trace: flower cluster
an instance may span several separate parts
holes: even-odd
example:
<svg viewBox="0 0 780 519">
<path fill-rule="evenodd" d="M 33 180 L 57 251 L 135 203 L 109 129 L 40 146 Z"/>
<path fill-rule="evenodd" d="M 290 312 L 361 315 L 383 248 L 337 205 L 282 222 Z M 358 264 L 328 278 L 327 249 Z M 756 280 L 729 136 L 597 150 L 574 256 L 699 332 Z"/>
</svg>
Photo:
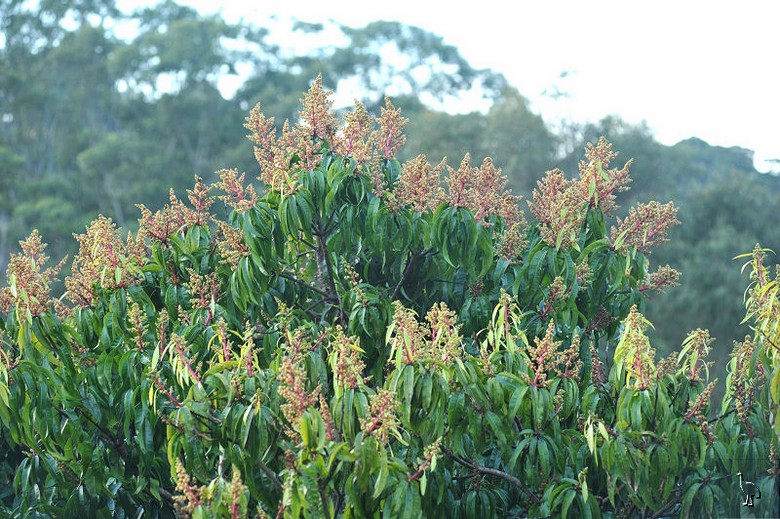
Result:
<svg viewBox="0 0 780 519">
<path fill-rule="evenodd" d="M 286 401 L 280 407 L 285 418 L 290 425 L 286 432 L 289 437 L 294 437 L 294 431 L 299 431 L 302 418 L 305 411 L 318 404 L 321 390 L 319 384 L 313 391 L 307 388 L 308 379 L 300 355 L 294 356 L 285 356 L 281 361 L 278 378 L 279 384 L 278 394 Z"/>
<path fill-rule="evenodd" d="M 591 206 L 599 206 L 605 215 L 617 207 L 614 202 L 615 198 L 615 192 L 622 192 L 629 188 L 625 185 L 630 182 L 629 171 L 632 161 L 631 159 L 620 169 L 607 169 L 611 161 L 616 158 L 618 154 L 612 150 L 612 145 L 602 136 L 596 145 L 588 143 L 585 150 L 586 160 L 580 161 L 579 166 L 581 188 L 587 195 L 587 200 Z"/>
<path fill-rule="evenodd" d="M 381 387 L 376 393 L 370 397 L 370 402 L 369 411 L 366 416 L 360 419 L 361 429 L 365 435 L 373 435 L 378 438 L 381 443 L 386 443 L 389 434 L 399 435 L 397 413 L 398 403 L 395 393 Z"/>
<path fill-rule="evenodd" d="M 669 375 L 673 375 L 678 372 L 679 368 L 679 362 L 676 354 L 673 352 L 668 355 L 669 356 L 663 358 L 657 363 L 656 368 L 656 377 L 658 381 L 662 380 L 664 376 Z"/>
<path fill-rule="evenodd" d="M 192 478 L 187 472 L 181 461 L 177 459 L 175 464 L 176 480 L 176 490 L 177 494 L 174 497 L 174 504 L 177 515 L 181 517 L 192 517 L 196 507 L 200 505 L 203 497 L 204 489 L 193 482 Z"/>
<path fill-rule="evenodd" d="M 220 316 L 212 326 L 215 328 L 214 340 L 218 342 L 215 348 L 220 362 L 228 362 L 232 360 L 232 354 L 233 342 L 229 339 L 228 334 L 227 324 L 223 318 Z"/>
<path fill-rule="evenodd" d="M 203 181 L 201 177 L 196 176 L 196 181 L 192 190 L 187 190 L 189 200 L 193 209 L 185 208 L 185 219 L 190 226 L 203 226 L 212 220 L 209 210 L 214 201 L 214 197 L 209 195 L 212 186 L 207 186 Z"/>
<path fill-rule="evenodd" d="M 623 322 L 623 330 L 614 354 L 615 363 L 622 363 L 626 370 L 626 382 L 628 386 L 637 389 L 645 389 L 651 386 L 656 377 L 655 356 L 655 351 L 650 345 L 649 339 L 645 333 L 650 324 L 633 304 L 628 315 Z M 636 382 L 631 384 L 632 377 Z"/>
<path fill-rule="evenodd" d="M 346 337 L 341 326 L 337 325 L 333 330 L 330 341 L 330 345 L 332 349 L 331 358 L 334 380 L 333 384 L 337 391 L 348 388 L 353 389 L 366 382 L 369 379 L 361 375 L 366 367 L 361 357 L 362 350 L 359 345 L 359 337 Z"/>
<path fill-rule="evenodd" d="M 761 249 L 757 244 L 751 255 L 752 259 L 751 285 L 746 302 L 749 317 L 752 317 L 757 326 L 758 340 L 770 346 L 765 348 L 765 352 L 770 359 L 774 359 L 774 365 L 780 364 L 780 345 L 778 339 L 777 327 L 773 324 L 780 322 L 780 300 L 778 287 L 780 283 L 780 265 L 776 265 L 776 270 L 774 280 L 764 262 L 766 253 L 772 251 L 765 249 Z"/>
<path fill-rule="evenodd" d="M 430 340 L 427 345 L 427 355 L 431 358 L 438 360 L 445 363 L 453 362 L 457 355 L 457 351 L 461 345 L 461 339 L 459 333 L 460 329 L 460 325 L 456 324 L 457 316 L 455 312 L 449 309 L 445 303 L 440 302 L 432 307 L 426 315 L 426 319 L 430 329 Z"/>
<path fill-rule="evenodd" d="M 727 392 L 734 398 L 736 411 L 739 421 L 745 425 L 749 436 L 753 435 L 748 419 L 756 397 L 756 388 L 762 381 L 764 372 L 752 373 L 751 366 L 751 359 L 757 348 L 757 343 L 747 335 L 744 341 L 736 343 L 731 355 L 729 366 L 730 373 L 727 377 Z"/>
<path fill-rule="evenodd" d="M 521 373 L 526 382 L 535 387 L 544 387 L 548 386 L 547 373 L 556 365 L 557 351 L 562 342 L 553 340 L 554 334 L 554 323 L 550 320 L 545 336 L 542 338 L 536 337 L 534 340 L 535 346 L 529 346 L 527 350 L 529 364 L 533 372 L 533 379 L 526 373 Z"/>
<path fill-rule="evenodd" d="M 321 394 L 319 394 L 319 410 L 324 423 L 326 431 L 326 439 L 329 441 L 337 440 L 339 435 L 329 407 L 325 397 Z"/>
<path fill-rule="evenodd" d="M 576 279 L 580 287 L 585 287 L 591 282 L 592 278 L 592 270 L 590 266 L 587 261 L 587 258 L 583 258 L 581 262 L 576 266 Z"/>
<path fill-rule="evenodd" d="M 221 220 L 217 220 L 217 227 L 218 230 L 216 244 L 218 253 L 222 258 L 221 262 L 230 265 L 233 270 L 237 269 L 240 260 L 249 255 L 249 249 L 244 240 L 244 235 L 241 228 L 232 226 Z"/>
<path fill-rule="evenodd" d="M 581 340 L 580 336 L 575 334 L 569 347 L 559 353 L 558 358 L 558 363 L 554 368 L 557 375 L 562 378 L 569 378 L 578 379 L 583 363 L 580 357 L 580 344 Z"/>
<path fill-rule="evenodd" d="M 512 195 L 510 190 L 506 188 L 508 180 L 489 158 L 485 159 L 480 167 L 472 167 L 470 163 L 470 155 L 466 154 L 457 171 L 446 164 L 446 158 L 432 169 L 424 155 L 420 155 L 404 164 L 401 174 L 393 192 L 400 204 L 421 212 L 435 209 L 444 200 L 452 206 L 469 208 L 479 223 L 486 226 L 493 225 L 487 219 L 492 216 L 502 216 L 513 234 L 507 237 L 511 242 L 507 248 L 507 254 L 519 250 L 519 245 L 522 241 L 522 232 L 525 227 L 525 219 L 517 204 L 520 197 Z M 441 174 L 446 169 L 448 174 L 444 180 L 447 187 L 446 194 L 442 187 Z"/>
<path fill-rule="evenodd" d="M 604 369 L 604 365 L 599 356 L 593 341 L 590 341 L 589 348 L 591 367 L 590 378 L 592 383 L 600 390 L 606 380 Z"/>
<path fill-rule="evenodd" d="M 321 76 L 318 76 L 308 92 L 301 100 L 302 107 L 299 113 L 301 123 L 291 128 L 288 120 L 284 123 L 281 136 L 277 137 L 274 118 L 267 118 L 262 112 L 259 104 L 254 107 L 247 118 L 244 127 L 251 132 L 247 137 L 254 143 L 255 157 L 260 167 L 259 179 L 271 189 L 284 193 L 294 192 L 298 187 L 297 180 L 300 173 L 298 161 L 302 161 L 305 168 L 312 169 L 318 165 L 321 159 L 318 139 L 333 139 L 336 127 L 336 119 L 331 110 L 333 102 L 330 98 L 332 94 L 323 88 Z"/>
<path fill-rule="evenodd" d="M 120 231 L 110 219 L 101 215 L 86 228 L 86 234 L 74 235 L 79 244 L 79 250 L 72 264 L 72 274 L 66 277 L 67 298 L 79 306 L 91 306 L 97 296 L 96 287 L 108 290 L 129 286 L 138 282 L 137 268 L 145 261 L 145 250 L 142 242 L 129 235 L 125 244 L 120 237 Z"/>
<path fill-rule="evenodd" d="M 380 116 L 377 121 L 379 128 L 378 132 L 376 136 L 378 149 L 383 158 L 391 160 L 395 155 L 406 142 L 406 137 L 403 133 L 403 130 L 408 121 L 406 118 L 402 117 L 400 108 L 396 109 L 387 97 L 385 99 L 385 105 L 380 112 Z"/>
<path fill-rule="evenodd" d="M 232 467 L 232 477 L 231 481 L 227 486 L 227 492 L 230 497 L 230 515 L 231 519 L 236 519 L 247 516 L 247 506 L 249 490 L 246 485 L 242 482 L 240 469 L 234 464 Z M 244 502 L 242 506 L 242 501 Z"/>
<path fill-rule="evenodd" d="M 189 348 L 184 338 L 176 333 L 172 333 L 168 347 L 172 358 L 172 362 L 179 384 L 183 386 L 188 383 L 201 383 L 201 377 L 189 357 Z"/>
<path fill-rule="evenodd" d="M 441 450 L 441 443 L 443 438 L 439 437 L 431 444 L 425 447 L 423 454 L 423 459 L 416 472 L 408 477 L 406 481 L 414 481 L 420 478 L 428 468 L 435 471 L 436 465 L 436 459 Z"/>
<path fill-rule="evenodd" d="M 647 280 L 639 289 L 640 291 L 653 290 L 660 294 L 667 288 L 677 286 L 679 285 L 680 272 L 668 265 L 668 264 L 658 268 L 655 272 L 650 274 Z"/>
<path fill-rule="evenodd" d="M 168 244 L 168 239 L 182 229 L 184 225 L 184 218 L 177 206 L 172 206 L 167 204 L 161 209 L 153 213 L 150 209 L 143 204 L 136 204 L 136 206 L 141 212 L 141 218 L 138 219 L 138 240 L 144 240 L 148 239 L 155 243 L 159 243 L 165 246 Z M 170 198 L 175 199 L 175 195 L 171 189 Z"/>
<path fill-rule="evenodd" d="M 209 308 L 212 303 L 218 299 L 219 287 L 219 280 L 216 272 L 203 275 L 197 274 L 192 268 L 188 268 L 189 280 L 185 283 L 188 293 L 192 296 L 189 301 L 193 308 L 204 309 Z"/>
<path fill-rule="evenodd" d="M 569 347 L 559 351 L 562 341 L 554 341 L 555 323 L 550 321 L 544 337 L 534 339 L 535 346 L 527 348 L 528 363 L 532 370 L 533 378 L 525 372 L 521 374 L 527 383 L 535 387 L 547 387 L 549 383 L 547 379 L 548 373 L 554 371 L 558 377 L 578 379 L 583 362 L 579 359 L 580 337 L 575 334 Z"/>
<path fill-rule="evenodd" d="M 643 252 L 647 252 L 652 248 L 667 241 L 668 231 L 675 225 L 681 223 L 676 219 L 677 209 L 672 202 L 663 204 L 653 201 L 646 204 L 640 204 L 636 207 L 630 209 L 629 216 L 623 219 L 617 218 L 618 225 L 610 230 L 615 250 L 624 253 L 634 247 Z"/>
<path fill-rule="evenodd" d="M 540 314 L 540 318 L 544 319 L 555 309 L 558 303 L 565 300 L 569 296 L 569 292 L 561 276 L 557 276 L 550 285 L 547 291 L 546 300 L 541 303 Z"/>
<path fill-rule="evenodd" d="M 700 422 L 706 422 L 706 411 L 710 401 L 711 394 L 717 380 L 717 379 L 708 384 L 705 388 L 689 405 L 688 411 L 685 416 L 685 420 L 689 420 L 695 416 Z"/>
<path fill-rule="evenodd" d="M 391 325 L 387 331 L 387 341 L 391 347 L 391 357 L 397 367 L 406 364 L 412 364 L 420 359 L 425 350 L 426 336 L 430 333 L 424 326 L 418 322 L 414 311 L 406 308 L 398 301 L 393 301 L 395 309 Z"/>
<path fill-rule="evenodd" d="M 684 419 L 689 420 L 695 419 L 699 424 L 700 429 L 707 440 L 710 444 L 714 443 L 717 439 L 711 428 L 706 415 L 710 400 L 712 391 L 717 381 L 717 379 L 709 383 L 699 395 L 690 404 Z"/>
<path fill-rule="evenodd" d="M 367 111 L 362 103 L 355 101 L 355 110 L 346 114 L 343 119 L 345 123 L 341 133 L 337 137 L 334 142 L 333 147 L 334 151 L 344 157 L 352 157 L 360 165 L 374 158 L 374 138 L 375 134 L 373 130 L 374 120 Z"/>
<path fill-rule="evenodd" d="M 476 220 L 484 225 L 490 225 L 486 218 L 493 216 L 502 216 L 509 227 L 521 220 L 521 213 L 518 206 L 519 197 L 511 194 L 511 190 L 506 188 L 508 180 L 502 173 L 501 169 L 496 167 L 490 158 L 485 158 L 481 166 L 477 168 L 472 167 L 470 163 L 470 155 L 466 154 L 457 170 L 447 166 L 448 175 L 445 181 L 447 188 L 447 195 L 446 200 L 454 207 L 465 207 L 471 210 Z"/>
<path fill-rule="evenodd" d="M 529 201 L 529 208 L 540 223 L 540 231 L 543 239 L 550 247 L 567 248 L 573 245 L 576 241 L 585 216 L 583 201 L 579 183 L 568 179 L 560 169 L 555 169 L 547 172 L 545 178 L 537 182 L 538 189 L 534 189 L 532 196 L 533 202 Z"/>
<path fill-rule="evenodd" d="M 576 243 L 585 218 L 588 206 L 600 208 L 605 215 L 615 209 L 615 193 L 628 190 L 630 160 L 620 169 L 608 169 L 609 164 L 617 155 L 608 141 L 602 137 L 595 146 L 589 142 L 585 150 L 586 159 L 579 163 L 580 177 L 575 180 L 567 179 L 561 170 L 555 169 L 547 172 L 545 178 L 539 181 L 529 204 L 531 211 L 540 223 L 540 230 L 543 240 L 549 245 L 558 248 L 568 248 Z M 618 225 L 610 230 L 615 249 L 622 253 L 633 247 L 646 252 L 651 248 L 666 241 L 666 236 L 670 228 L 679 222 L 676 218 L 677 210 L 672 203 L 664 204 L 650 202 L 631 209 L 628 217 L 618 220 Z M 663 269 L 645 288 L 660 289 L 674 284 L 677 279 L 672 269 Z"/>
<path fill-rule="evenodd" d="M 147 321 L 141 310 L 139 305 L 128 297 L 128 308 L 127 317 L 129 325 L 127 329 L 141 352 L 144 348 L 144 338 L 148 330 Z"/>
<path fill-rule="evenodd" d="M 426 315 L 426 323 L 421 323 L 416 319 L 416 315 L 413 310 L 405 308 L 400 302 L 396 301 L 393 319 L 387 333 L 388 343 L 391 347 L 391 358 L 396 366 L 430 359 L 446 363 L 454 362 L 461 343 L 459 332 L 460 326 L 456 324 L 456 314 L 442 302 L 434 305 Z"/>
<path fill-rule="evenodd" d="M 322 77 L 320 74 L 315 80 L 307 94 L 300 100 L 302 107 L 299 114 L 302 123 L 301 128 L 302 132 L 308 136 L 327 140 L 331 140 L 335 133 L 337 125 L 336 118 L 332 110 L 333 100 L 331 99 L 332 93 L 324 89 L 322 82 Z"/>
<path fill-rule="evenodd" d="M 519 212 L 518 221 L 510 225 L 501 235 L 498 239 L 496 247 L 496 252 L 497 256 L 509 260 L 513 263 L 518 263 L 517 259 L 525 248 L 528 243 L 526 232 L 527 223 L 523 212 Z"/>
<path fill-rule="evenodd" d="M 153 239 L 164 243 L 170 235 L 169 230 L 173 228 L 173 233 L 180 232 L 188 228 L 207 225 L 213 218 L 209 210 L 215 198 L 209 195 L 212 186 L 207 186 L 200 177 L 196 176 L 193 189 L 187 189 L 188 199 L 192 207 L 185 205 L 175 194 L 172 188 L 169 192 L 169 204 L 165 206 L 163 210 L 154 215 L 142 205 L 137 206 L 141 209 L 143 219 L 149 227 L 148 235 Z"/>
<path fill-rule="evenodd" d="M 243 365 L 246 370 L 249 377 L 255 376 L 254 375 L 255 364 L 257 363 L 255 348 L 255 328 L 248 319 L 244 324 L 244 330 L 241 335 L 242 343 L 240 351 L 240 357 Z"/>
<path fill-rule="evenodd" d="M 64 258 L 57 266 L 44 268 L 49 258 L 44 252 L 46 246 L 37 230 L 33 230 L 28 238 L 19 242 L 22 253 L 11 254 L 7 268 L 6 275 L 9 285 L 0 291 L 0 310 L 7 315 L 14 306 L 19 316 L 35 317 L 47 311 L 51 305 L 50 287 L 64 264 Z"/>
<path fill-rule="evenodd" d="M 683 342 L 681 350 L 678 356 L 678 363 L 682 362 L 683 368 L 687 371 L 686 375 L 691 382 L 696 382 L 701 380 L 700 371 L 703 367 L 705 374 L 704 379 L 708 378 L 709 374 L 708 366 L 705 359 L 709 352 L 710 345 L 715 339 L 711 337 L 707 330 L 697 329 L 689 334 Z"/>
<path fill-rule="evenodd" d="M 358 102 L 354 111 L 346 115 L 344 127 L 340 129 L 332 109 L 332 93 L 323 88 L 321 76 L 318 76 L 307 93 L 301 100 L 300 123 L 291 127 L 289 121 L 285 121 L 280 137 L 277 134 L 273 118 L 267 118 L 262 112 L 259 104 L 254 107 L 245 121 L 244 127 L 251 132 L 247 137 L 254 143 L 255 156 L 261 172 L 258 178 L 271 189 L 284 193 L 291 193 L 298 189 L 298 179 L 302 169 L 315 169 L 322 160 L 321 140 L 327 140 L 335 152 L 354 159 L 360 165 L 371 164 L 372 181 L 376 196 L 383 197 L 386 181 L 378 166 L 380 156 L 385 159 L 392 159 L 405 142 L 403 131 L 406 120 L 387 98 L 378 118 L 371 118 L 363 105 Z M 378 124 L 378 129 L 374 129 L 374 123 Z"/>
<path fill-rule="evenodd" d="M 408 119 L 402 117 L 400 109 L 396 109 L 387 97 L 385 99 L 385 105 L 380 112 L 380 116 L 377 120 L 379 129 L 374 132 L 371 138 L 374 142 L 376 156 L 387 160 L 392 159 L 406 141 L 406 136 L 402 133 Z M 387 190 L 387 178 L 381 169 L 379 160 L 374 160 L 374 164 L 369 173 L 374 194 L 379 198 L 383 198 L 391 209 L 396 205 L 396 198 L 395 194 Z"/>
<path fill-rule="evenodd" d="M 419 155 L 414 159 L 407 161 L 404 165 L 395 188 L 394 193 L 402 204 L 411 208 L 415 211 L 422 212 L 435 209 L 444 199 L 444 191 L 441 185 L 441 173 L 445 166 L 445 160 L 441 161 L 433 170 L 424 155 Z"/>
<path fill-rule="evenodd" d="M 591 320 L 586 328 L 586 333 L 591 333 L 595 331 L 600 331 L 606 329 L 615 319 L 603 305 L 598 308 L 596 315 Z"/>
<path fill-rule="evenodd" d="M 288 167 L 284 158 L 286 151 L 277 144 L 277 140 L 274 117 L 268 118 L 262 113 L 261 105 L 257 104 L 250 112 L 249 116 L 245 120 L 244 127 L 251 132 L 247 138 L 254 143 L 254 152 L 256 160 L 260 167 L 260 174 L 258 178 L 272 189 L 283 191 L 290 191 L 295 183 L 295 179 L 288 176 Z M 289 125 L 285 123 L 285 131 L 289 133 Z"/>
<path fill-rule="evenodd" d="M 223 169 L 217 172 L 221 178 L 214 186 L 227 194 L 219 196 L 220 200 L 231 207 L 237 212 L 243 212 L 252 208 L 257 201 L 258 197 L 252 185 L 244 186 L 245 173 L 238 174 L 237 170 L 233 169 Z"/>
</svg>

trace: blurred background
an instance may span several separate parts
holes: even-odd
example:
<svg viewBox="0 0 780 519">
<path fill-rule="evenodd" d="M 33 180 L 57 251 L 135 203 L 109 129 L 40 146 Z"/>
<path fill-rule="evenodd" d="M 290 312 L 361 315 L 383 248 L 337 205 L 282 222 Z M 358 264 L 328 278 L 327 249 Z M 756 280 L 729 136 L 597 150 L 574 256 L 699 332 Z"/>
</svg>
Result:
<svg viewBox="0 0 780 519">
<path fill-rule="evenodd" d="M 446 156 L 454 167 L 468 151 L 476 164 L 489 155 L 508 177 L 514 192 L 527 198 L 544 172 L 557 166 L 573 177 L 586 143 L 605 136 L 619 153 L 618 166 L 633 156 L 631 189 L 620 198 L 623 213 L 638 201 L 675 201 L 682 223 L 650 258 L 656 266 L 668 263 L 682 272 L 681 284 L 649 302 L 648 318 L 654 323 L 653 343 L 661 356 L 677 348 L 691 328 L 708 328 L 717 341 L 711 356 L 720 379 L 733 342 L 750 332 L 744 324 L 743 293 L 748 281 L 732 257 L 752 250 L 756 243 L 776 250 L 780 245 L 780 176 L 777 122 L 780 117 L 772 36 L 777 17 L 756 7 L 654 3 L 645 10 L 615 2 L 594 4 L 552 2 L 505 12 L 504 4 L 488 1 L 458 13 L 432 2 L 361 3 L 257 2 L 253 5 L 99 0 L 0 0 L 0 274 L 21 240 L 37 227 L 57 260 L 77 250 L 73 235 L 102 213 L 127 230 L 136 230 L 139 202 L 155 210 L 168 201 L 169 187 L 183 196 L 197 174 L 210 182 L 219 168 L 236 168 L 254 177 L 258 169 L 241 123 L 257 101 L 279 123 L 297 118 L 298 101 L 318 73 L 335 93 L 336 107 L 347 108 L 356 97 L 375 113 L 387 94 L 410 121 L 402 161 L 423 152 L 433 164 Z"/>
</svg>

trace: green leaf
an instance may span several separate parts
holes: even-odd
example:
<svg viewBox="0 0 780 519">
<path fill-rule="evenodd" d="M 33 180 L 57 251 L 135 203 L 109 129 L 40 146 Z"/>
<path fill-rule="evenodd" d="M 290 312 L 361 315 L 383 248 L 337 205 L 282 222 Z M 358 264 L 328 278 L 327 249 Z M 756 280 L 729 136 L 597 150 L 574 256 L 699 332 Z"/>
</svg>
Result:
<svg viewBox="0 0 780 519">
<path fill-rule="evenodd" d="M 380 466 L 372 497 L 375 499 L 379 497 L 384 489 L 387 482 L 388 475 L 389 473 L 386 461 L 380 465 Z"/>
<path fill-rule="evenodd" d="M 528 390 L 528 385 L 523 384 L 519 386 L 514 390 L 510 399 L 509 408 L 508 420 L 514 420 L 522 405 L 526 394 Z"/>
<path fill-rule="evenodd" d="M 701 485 L 701 483 L 697 482 L 688 487 L 684 494 L 682 502 L 682 507 L 680 513 L 680 517 L 688 517 L 690 514 L 690 512 L 693 501 L 697 494 L 697 492 Z"/>
<path fill-rule="evenodd" d="M 562 507 L 561 511 L 561 515 L 564 519 L 568 517 L 568 511 L 573 501 L 577 496 L 576 492 L 572 489 L 567 490 L 564 498 Z"/>
<path fill-rule="evenodd" d="M 775 369 L 772 377 L 771 384 L 771 395 L 775 404 L 780 403 L 780 363 Z"/>
</svg>

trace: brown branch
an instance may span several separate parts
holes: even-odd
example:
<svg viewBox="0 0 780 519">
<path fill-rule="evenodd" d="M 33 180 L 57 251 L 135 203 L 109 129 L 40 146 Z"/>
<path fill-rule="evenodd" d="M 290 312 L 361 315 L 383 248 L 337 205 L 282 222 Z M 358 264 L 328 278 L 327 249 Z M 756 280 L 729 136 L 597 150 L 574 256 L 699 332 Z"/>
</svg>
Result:
<svg viewBox="0 0 780 519">
<path fill-rule="evenodd" d="M 328 498 L 321 480 L 318 480 L 318 489 L 320 497 L 322 502 L 324 514 L 325 519 L 331 519 L 328 504 Z"/>
</svg>

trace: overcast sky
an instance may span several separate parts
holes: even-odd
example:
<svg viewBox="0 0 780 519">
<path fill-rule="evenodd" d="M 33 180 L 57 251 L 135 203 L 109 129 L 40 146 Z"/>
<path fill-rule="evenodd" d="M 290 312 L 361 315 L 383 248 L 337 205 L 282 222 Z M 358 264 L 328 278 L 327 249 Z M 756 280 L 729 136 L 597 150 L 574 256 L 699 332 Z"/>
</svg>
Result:
<svg viewBox="0 0 780 519">
<path fill-rule="evenodd" d="M 755 150 L 758 169 L 766 170 L 763 159 L 780 159 L 780 3 L 774 0 L 729 2 L 680 0 L 630 1 L 538 1 L 534 2 L 485 0 L 461 4 L 423 0 L 351 1 L 260 0 L 250 3 L 239 0 L 180 0 L 205 12 L 220 11 L 228 21 L 237 21 L 240 17 L 257 25 L 268 24 L 271 17 L 321 23 L 330 20 L 357 28 L 377 19 L 392 20 L 418 26 L 443 37 L 445 42 L 455 46 L 474 67 L 498 70 L 531 101 L 535 110 L 548 120 L 594 121 L 614 113 L 631 122 L 645 121 L 661 143 L 671 144 L 694 135 L 714 145 L 743 147 Z M 569 96 L 555 100 L 541 94 L 556 88 Z"/>
</svg>

